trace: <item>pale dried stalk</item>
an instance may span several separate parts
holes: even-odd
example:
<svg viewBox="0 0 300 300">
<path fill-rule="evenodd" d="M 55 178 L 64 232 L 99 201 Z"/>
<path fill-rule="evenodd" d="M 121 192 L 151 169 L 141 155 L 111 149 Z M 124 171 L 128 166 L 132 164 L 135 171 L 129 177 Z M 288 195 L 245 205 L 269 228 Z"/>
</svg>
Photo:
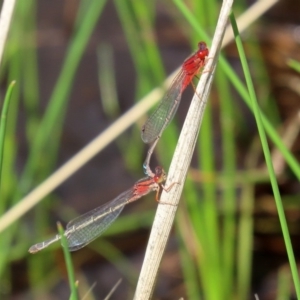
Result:
<svg viewBox="0 0 300 300">
<path fill-rule="evenodd" d="M 2 8 L 0 16 L 0 67 L 1 65 L 2 59 L 5 45 L 6 43 L 8 33 L 10 26 L 13 13 L 15 5 L 15 0 L 4 0 L 3 5 L 2 3 Z"/>
<path fill-rule="evenodd" d="M 213 79 L 215 67 L 222 42 L 233 0 L 228 0 L 223 2 L 218 22 L 212 44 L 208 61 L 200 80 L 195 94 L 192 101 L 178 141 L 176 149 L 172 160 L 166 185 L 167 186 L 175 182 L 181 182 L 177 184 L 168 192 L 163 192 L 161 196 L 161 202 L 173 204 L 171 205 L 163 204 L 159 204 L 153 224 L 142 268 L 136 290 L 134 300 L 145 300 L 151 298 L 154 288 L 159 267 L 165 247 L 167 243 L 181 195 L 185 180 L 197 140 L 203 116 Z M 201 99 L 196 95 L 201 95 Z"/>
<path fill-rule="evenodd" d="M 276 4 L 279 0 L 259 0 L 261 1 L 257 1 L 251 6 L 241 15 L 239 16 L 237 20 L 239 31 L 241 33 L 249 27 L 249 25 L 256 21 L 259 15 L 259 17 L 263 15 L 266 11 Z M 224 47 L 230 42 L 233 40 L 233 32 L 231 26 L 228 26 L 225 32 L 225 33 L 222 45 Z"/>
</svg>

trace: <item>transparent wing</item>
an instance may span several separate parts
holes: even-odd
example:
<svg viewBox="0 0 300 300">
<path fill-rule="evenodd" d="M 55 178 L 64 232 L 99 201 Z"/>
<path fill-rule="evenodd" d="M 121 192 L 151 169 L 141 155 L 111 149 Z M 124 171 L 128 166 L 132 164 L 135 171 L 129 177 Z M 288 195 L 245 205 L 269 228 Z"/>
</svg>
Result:
<svg viewBox="0 0 300 300">
<path fill-rule="evenodd" d="M 152 191 L 159 191 L 161 182 L 165 180 L 165 173 L 161 167 L 156 167 L 155 179 L 150 177 L 146 177 L 136 182 L 132 188 L 124 192 L 113 200 L 76 218 L 70 221 L 67 225 L 64 235 L 66 237 L 68 244 L 69 251 L 75 251 L 85 246 L 104 232 L 119 215 L 126 204 L 137 200 Z M 61 235 L 57 235 L 47 240 L 29 247 L 29 253 L 36 253 L 47 247 L 51 244 L 61 239 Z"/>
<path fill-rule="evenodd" d="M 152 143 L 156 138 L 160 136 L 164 130 L 172 120 L 178 108 L 183 90 L 183 82 L 185 77 L 185 73 L 182 69 L 174 80 L 171 86 L 157 107 L 147 120 L 143 127 L 142 132 L 142 140 L 146 143 Z"/>
<path fill-rule="evenodd" d="M 132 201 L 137 200 L 133 198 L 140 198 L 134 194 L 134 190 L 131 189 L 121 194 L 113 200 L 74 219 L 69 222 L 66 229 L 65 234 L 67 238 L 69 249 L 70 251 L 74 251 L 79 249 L 85 246 L 92 241 L 101 235 L 115 220 L 119 215 L 123 209 L 126 204 Z"/>
</svg>

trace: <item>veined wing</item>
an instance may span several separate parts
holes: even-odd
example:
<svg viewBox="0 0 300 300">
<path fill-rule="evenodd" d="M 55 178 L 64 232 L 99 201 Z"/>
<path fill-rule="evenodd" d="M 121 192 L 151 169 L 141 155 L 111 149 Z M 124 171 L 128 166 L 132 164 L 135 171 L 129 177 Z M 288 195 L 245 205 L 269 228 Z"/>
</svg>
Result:
<svg viewBox="0 0 300 300">
<path fill-rule="evenodd" d="M 171 86 L 157 107 L 147 120 L 142 129 L 142 140 L 146 143 L 151 143 L 158 137 L 160 137 L 165 128 L 166 128 L 173 118 L 178 108 L 183 90 L 183 82 L 185 77 L 185 73 L 182 69 L 174 80 Z"/>
<path fill-rule="evenodd" d="M 137 199 L 133 189 L 129 189 L 121 194 L 113 200 L 80 216 L 70 221 L 67 225 L 65 233 L 70 251 L 75 251 L 82 248 L 102 234 L 120 214 L 126 204 Z"/>
</svg>

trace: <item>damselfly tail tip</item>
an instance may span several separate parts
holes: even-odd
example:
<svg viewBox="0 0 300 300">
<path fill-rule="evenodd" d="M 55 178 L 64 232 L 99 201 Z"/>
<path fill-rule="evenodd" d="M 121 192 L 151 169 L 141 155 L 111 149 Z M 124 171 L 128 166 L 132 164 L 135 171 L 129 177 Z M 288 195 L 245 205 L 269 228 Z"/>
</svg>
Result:
<svg viewBox="0 0 300 300">
<path fill-rule="evenodd" d="M 28 251 L 29 253 L 34 254 L 40 251 L 40 249 L 36 246 L 38 245 L 34 245 L 30 247 Z"/>
</svg>

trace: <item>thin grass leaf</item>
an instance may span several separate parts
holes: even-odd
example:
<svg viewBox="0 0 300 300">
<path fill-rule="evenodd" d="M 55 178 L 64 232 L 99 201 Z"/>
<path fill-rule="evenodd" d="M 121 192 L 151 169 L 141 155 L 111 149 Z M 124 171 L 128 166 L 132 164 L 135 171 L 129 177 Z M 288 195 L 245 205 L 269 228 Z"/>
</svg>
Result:
<svg viewBox="0 0 300 300">
<path fill-rule="evenodd" d="M 254 187 L 251 183 L 246 185 L 246 183 L 241 186 L 242 193 L 240 199 L 240 217 L 237 226 L 237 264 L 237 274 L 236 276 L 237 280 L 236 289 L 237 299 L 247 299 L 249 295 L 250 290 L 251 278 L 252 260 L 253 242 L 253 217 L 254 195 Z"/>
<path fill-rule="evenodd" d="M 179 0 L 173 0 L 174 3 L 177 7 L 180 12 L 185 18 L 195 31 L 200 39 L 202 39 L 209 43 L 211 42 L 211 38 L 209 38 L 207 34 L 199 24 L 199 23 L 198 19 L 194 16 L 183 1 Z"/>
<path fill-rule="evenodd" d="M 122 25 L 133 61 L 135 67 L 137 79 L 137 89 L 135 94 L 138 98 L 151 88 L 152 85 L 149 84 L 148 76 L 149 72 L 148 67 L 148 63 L 143 51 L 143 42 L 135 37 L 140 36 L 139 27 L 136 21 L 136 17 L 131 7 L 131 1 L 119 1 L 114 1 L 120 21 L 121 21 Z"/>
<path fill-rule="evenodd" d="M 205 285 L 204 289 L 209 299 L 217 299 L 223 295 L 224 295 L 224 286 L 222 283 L 222 278 L 223 278 L 220 252 L 221 244 L 218 221 L 217 194 L 217 188 L 215 180 L 203 184 L 202 189 L 201 211 L 201 218 L 203 218 L 204 222 L 201 229 L 206 237 L 205 239 L 206 245 L 205 245 L 207 257 L 206 256 L 207 263 L 203 264 L 203 262 L 198 266 L 203 269 L 201 273 Z M 214 142 L 212 127 L 213 129 L 213 124 L 212 109 L 211 105 L 207 105 L 199 136 L 198 145 L 199 150 L 198 155 L 199 162 L 202 170 L 208 174 L 213 174 L 215 171 L 215 163 L 213 154 L 214 150 L 213 140 Z M 219 288 L 215 289 L 213 282 L 219 286 Z"/>
<path fill-rule="evenodd" d="M 30 0 L 18 3 L 18 8 L 21 7 L 23 18 L 22 17 L 23 22 L 20 24 L 21 30 L 18 30 L 18 38 L 20 45 L 22 48 L 22 54 L 16 54 L 22 57 L 26 57 L 26 59 L 20 59 L 21 67 L 21 79 L 20 83 L 22 84 L 22 98 L 26 115 L 26 135 L 28 144 L 31 144 L 31 142 L 36 135 L 40 120 L 40 90 L 39 81 L 38 56 L 36 45 L 38 44 L 38 40 L 36 28 L 36 18 L 37 8 L 35 0 Z M 26 35 L 26 46 L 22 41 L 24 35 Z"/>
<path fill-rule="evenodd" d="M 197 257 L 191 257 L 191 264 L 195 265 L 195 269 L 197 272 L 198 277 L 201 281 L 201 290 L 204 298 L 211 299 L 209 296 L 213 293 L 210 288 L 212 277 L 216 270 L 219 266 L 214 259 L 216 254 L 210 252 L 212 243 L 210 239 L 211 234 L 219 234 L 213 231 L 209 228 L 211 222 L 207 222 L 205 215 L 207 215 L 206 211 L 210 209 L 207 205 L 207 199 L 205 200 L 201 192 L 200 196 L 195 186 L 195 183 L 188 177 L 186 181 L 185 180 L 184 194 L 187 201 L 186 204 L 190 222 L 193 231 L 195 231 L 193 244 L 198 247 L 196 249 Z M 216 282 L 219 278 L 216 278 L 212 281 Z M 187 236 L 182 236 L 183 241 Z M 179 227 L 186 225 L 178 224 Z M 195 284 L 199 285 L 198 280 Z M 180 216 L 182 212 L 178 212 Z M 188 247 L 188 243 L 186 243 L 186 247 Z M 195 277 L 191 278 L 195 280 Z"/>
<path fill-rule="evenodd" d="M 287 63 L 291 68 L 299 73 L 300 73 L 300 63 L 298 61 L 291 59 L 289 59 Z"/>
<path fill-rule="evenodd" d="M 3 105 L 1 112 L 0 131 L 0 184 L 1 186 L 2 172 L 3 152 L 4 147 L 5 133 L 6 129 L 7 117 L 9 106 L 11 98 L 12 92 L 16 82 L 14 80 L 9 86 L 4 100 Z"/>
<path fill-rule="evenodd" d="M 230 19 L 233 29 L 238 50 L 247 84 L 249 94 L 253 109 L 254 114 L 257 124 L 260 138 L 269 174 L 273 192 L 276 204 L 283 235 L 291 269 L 296 292 L 298 299 L 300 299 L 300 287 L 299 276 L 292 246 L 288 228 L 277 182 L 267 141 L 264 129 L 262 116 L 258 105 L 256 96 L 250 73 L 240 36 L 238 30 L 234 15 L 232 12 L 230 15 Z"/>
<path fill-rule="evenodd" d="M 189 6 L 190 10 L 193 11 L 194 14 L 198 20 L 198 26 L 203 27 L 201 28 L 209 29 L 206 31 L 212 34 L 212 29 L 214 28 L 216 21 L 218 17 L 218 13 L 220 8 L 220 2 L 219 2 L 215 0 L 210 0 L 212 1 L 193 1 L 191 5 L 192 6 Z M 199 38 L 198 35 L 196 35 L 194 31 L 190 31 L 193 33 L 193 37 L 196 43 L 196 37 Z M 184 3 L 183 0 L 182 3 Z"/>
<path fill-rule="evenodd" d="M 288 300 L 292 298 L 290 286 L 291 278 L 290 270 L 284 266 L 280 268 L 278 273 L 277 276 L 277 282 L 278 280 L 277 287 L 277 295 L 276 300 Z"/>
<path fill-rule="evenodd" d="M 198 300 L 202 299 L 201 294 L 201 288 L 198 281 L 198 273 L 197 266 L 194 261 L 194 254 L 198 257 L 201 256 L 199 248 L 194 249 L 193 247 L 197 243 L 196 236 L 192 235 L 189 227 L 186 218 L 189 218 L 188 212 L 186 209 L 185 211 L 181 208 L 178 212 L 176 223 L 176 228 L 179 233 L 178 235 L 179 245 L 179 251 L 181 263 L 181 266 L 184 278 L 185 286 L 187 295 L 187 299 L 194 300 L 192 299 Z M 193 250 L 197 253 L 191 253 Z M 189 245 L 192 245 L 190 248 Z M 187 250 L 190 249 L 191 251 Z"/>
<path fill-rule="evenodd" d="M 62 248 L 64 255 L 67 271 L 68 274 L 69 284 L 71 291 L 70 300 L 78 300 L 78 283 L 75 282 L 75 275 L 72 261 L 70 253 L 68 246 L 68 242 L 66 237 L 64 234 L 64 230 L 61 224 L 58 221 L 57 226 L 57 228 L 59 233 L 61 237 L 61 242 Z"/>
<path fill-rule="evenodd" d="M 144 56 L 148 71 L 148 72 L 143 75 L 150 77 L 147 82 L 151 83 L 152 82 L 157 83 L 163 81 L 165 73 L 159 50 L 156 41 L 156 35 L 154 30 L 155 14 L 155 7 L 154 2 L 148 1 L 131 1 L 133 11 L 136 18 L 137 25 L 139 29 L 141 38 L 142 38 L 141 42 L 143 50 L 140 55 Z"/>
<path fill-rule="evenodd" d="M 222 140 L 222 172 L 224 176 L 225 183 L 221 192 L 222 194 L 222 211 L 223 215 L 222 250 L 222 257 L 223 279 L 224 277 L 223 285 L 225 289 L 224 298 L 229 298 L 233 295 L 234 285 L 234 272 L 235 244 L 236 234 L 235 236 L 236 228 L 235 216 L 237 211 L 237 204 L 235 183 L 236 157 L 234 129 L 233 105 L 234 106 L 230 93 L 228 80 L 221 71 L 216 73 L 216 83 L 218 91 L 221 91 L 219 99 L 220 103 L 221 132 Z"/>
<path fill-rule="evenodd" d="M 0 199 L 0 214 L 3 215 L 7 208 L 13 205 L 14 201 L 12 194 L 14 193 L 18 186 L 18 182 L 16 168 L 16 160 L 18 147 L 16 135 L 17 125 L 20 108 L 19 102 L 21 91 L 21 86 L 22 78 L 21 73 L 22 55 L 20 55 L 20 48 L 21 50 L 20 41 L 24 41 L 23 37 L 19 37 L 22 31 L 22 23 L 23 21 L 22 8 L 17 4 L 14 10 L 14 14 L 20 16 L 19 18 L 15 18 L 10 30 L 10 37 L 6 45 L 4 65 L 2 63 L 1 74 L 3 76 L 8 75 L 5 81 L 10 82 L 15 81 L 19 83 L 14 87 L 14 92 L 11 96 L 10 106 L 7 115 L 5 134 L 5 143 L 3 144 L 5 156 L 2 166 L 1 171 L 6 176 L 2 178 L 1 184 Z M 4 272 L 7 270 L 7 267 L 10 262 L 10 254 L 12 241 L 18 231 L 18 227 L 16 223 L 10 230 L 5 232 L 1 235 L 0 252 L 0 277 L 5 276 Z M 10 13 L 4 11 L 4 4 L 1 13 L 1 22 L 5 20 L 9 22 L 10 20 Z M 19 240 L 14 244 L 15 249 L 19 251 L 20 247 Z M 4 34 L 5 27 L 0 26 L 0 35 Z M 5 3 L 14 6 L 14 1 L 5 1 Z M 22 241 L 26 238 L 22 235 L 21 239 Z M 1 39 L 5 36 L 3 35 L 0 39 Z"/>
<path fill-rule="evenodd" d="M 14 185 L 16 183 L 14 174 L 11 170 L 13 169 L 13 160 L 15 152 L 8 152 L 7 150 L 13 146 L 11 130 L 7 130 L 7 123 L 9 123 L 7 119 L 8 114 L 11 115 L 11 110 L 9 113 L 9 108 L 11 101 L 12 97 L 12 93 L 16 82 L 12 81 L 7 90 L 3 104 L 1 112 L 0 131 L 0 187 L 1 193 L 0 210 L 0 214 L 3 214 L 9 204 L 10 198 L 8 197 L 9 191 Z M 12 232 L 6 231 L 1 235 L 0 258 L 0 277 L 1 277 L 8 263 L 9 263 L 8 254 L 10 250 L 10 245 L 17 226 L 11 228 Z M 5 153 L 5 162 L 3 165 L 4 151 Z M 5 174 L 4 181 L 3 180 L 2 174 Z M 12 106 L 13 109 L 15 107 L 15 103 Z M 6 174 L 9 169 L 10 173 Z"/>
<path fill-rule="evenodd" d="M 105 114 L 110 118 L 114 118 L 118 116 L 120 112 L 120 105 L 118 101 L 116 78 L 113 56 L 113 48 L 109 45 L 104 43 L 99 46 L 97 51 L 98 63 L 98 79 L 101 98 L 102 107 Z"/>
</svg>

